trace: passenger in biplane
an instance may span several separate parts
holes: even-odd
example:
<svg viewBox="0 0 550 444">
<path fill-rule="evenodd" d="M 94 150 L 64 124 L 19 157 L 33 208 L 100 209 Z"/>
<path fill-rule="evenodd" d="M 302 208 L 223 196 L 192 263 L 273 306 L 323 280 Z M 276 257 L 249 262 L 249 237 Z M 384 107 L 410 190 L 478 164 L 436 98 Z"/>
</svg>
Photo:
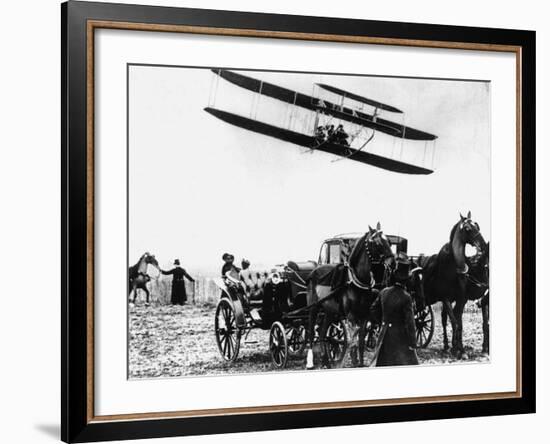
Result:
<svg viewBox="0 0 550 444">
<path fill-rule="evenodd" d="M 323 126 L 319 126 L 316 128 L 315 135 L 315 140 L 317 143 L 318 144 L 324 143 L 326 140 L 325 127 Z"/>
<path fill-rule="evenodd" d="M 341 145 L 349 146 L 348 138 L 349 136 L 345 130 L 344 129 L 342 124 L 339 124 L 336 130 L 334 137 L 334 142 Z"/>
</svg>

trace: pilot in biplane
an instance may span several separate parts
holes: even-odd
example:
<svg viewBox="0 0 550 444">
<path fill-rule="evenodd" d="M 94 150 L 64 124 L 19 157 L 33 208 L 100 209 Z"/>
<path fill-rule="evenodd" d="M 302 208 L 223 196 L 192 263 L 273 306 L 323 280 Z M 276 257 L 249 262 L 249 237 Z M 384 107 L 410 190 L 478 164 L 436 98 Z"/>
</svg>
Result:
<svg viewBox="0 0 550 444">
<path fill-rule="evenodd" d="M 334 125 L 331 124 L 326 126 L 327 130 L 327 137 L 328 141 L 332 142 L 334 140 L 335 134 L 335 130 Z"/>
<path fill-rule="evenodd" d="M 349 146 L 348 138 L 349 136 L 347 133 L 344 129 L 342 124 L 339 124 L 336 130 L 335 135 L 335 142 L 341 145 Z"/>
</svg>

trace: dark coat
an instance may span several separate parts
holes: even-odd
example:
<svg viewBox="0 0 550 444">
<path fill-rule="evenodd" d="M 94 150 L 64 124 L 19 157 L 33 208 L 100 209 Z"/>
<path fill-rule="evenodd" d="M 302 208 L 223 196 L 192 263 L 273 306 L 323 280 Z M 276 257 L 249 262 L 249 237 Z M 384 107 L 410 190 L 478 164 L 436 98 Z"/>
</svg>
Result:
<svg viewBox="0 0 550 444">
<path fill-rule="evenodd" d="M 416 344 L 415 326 L 412 305 L 412 299 L 408 292 L 398 284 L 381 290 L 371 308 L 371 317 L 381 324 L 381 328 L 375 352 L 375 356 L 371 365 L 378 366 L 417 365 L 418 361 L 415 350 Z"/>
<path fill-rule="evenodd" d="M 171 302 L 173 304 L 184 304 L 187 299 L 184 277 L 192 282 L 196 282 L 185 270 L 179 266 L 176 267 L 168 271 L 161 270 L 161 273 L 165 275 L 172 275 L 173 277 L 172 281 Z"/>
<path fill-rule="evenodd" d="M 222 277 L 226 277 L 226 272 L 231 272 L 232 277 L 238 279 L 238 275 L 241 270 L 240 268 L 236 266 L 232 263 L 227 263 L 227 262 L 222 266 L 222 270 L 221 273 Z"/>
</svg>

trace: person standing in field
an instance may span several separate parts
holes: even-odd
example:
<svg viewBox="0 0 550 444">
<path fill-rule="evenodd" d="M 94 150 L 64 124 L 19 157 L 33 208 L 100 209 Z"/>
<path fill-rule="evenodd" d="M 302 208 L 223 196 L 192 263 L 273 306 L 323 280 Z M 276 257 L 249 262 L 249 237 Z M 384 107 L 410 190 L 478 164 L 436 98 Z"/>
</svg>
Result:
<svg viewBox="0 0 550 444">
<path fill-rule="evenodd" d="M 176 305 L 184 305 L 187 300 L 187 298 L 184 278 L 188 279 L 189 281 L 194 283 L 195 281 L 186 271 L 186 270 L 181 267 L 179 259 L 175 259 L 174 266 L 171 270 L 167 271 L 160 269 L 160 272 L 164 275 L 172 275 L 171 304 Z"/>
<path fill-rule="evenodd" d="M 371 366 L 419 365 L 416 353 L 416 340 L 414 316 L 412 305 L 412 298 L 405 288 L 409 275 L 410 262 L 406 259 L 398 259 L 394 276 L 394 285 L 381 290 L 371 308 L 371 316 L 381 327 Z"/>
</svg>

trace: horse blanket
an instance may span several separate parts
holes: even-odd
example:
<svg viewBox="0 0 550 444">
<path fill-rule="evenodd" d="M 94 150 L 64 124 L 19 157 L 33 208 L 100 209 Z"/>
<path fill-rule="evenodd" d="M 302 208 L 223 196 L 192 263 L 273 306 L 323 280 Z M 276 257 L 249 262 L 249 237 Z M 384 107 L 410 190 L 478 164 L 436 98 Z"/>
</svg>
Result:
<svg viewBox="0 0 550 444">
<path fill-rule="evenodd" d="M 348 267 L 344 264 L 328 264 L 317 267 L 310 276 L 310 284 L 313 288 L 313 291 L 308 291 L 307 296 L 307 304 L 312 305 L 324 299 L 336 290 L 345 286 L 349 280 Z"/>
</svg>

